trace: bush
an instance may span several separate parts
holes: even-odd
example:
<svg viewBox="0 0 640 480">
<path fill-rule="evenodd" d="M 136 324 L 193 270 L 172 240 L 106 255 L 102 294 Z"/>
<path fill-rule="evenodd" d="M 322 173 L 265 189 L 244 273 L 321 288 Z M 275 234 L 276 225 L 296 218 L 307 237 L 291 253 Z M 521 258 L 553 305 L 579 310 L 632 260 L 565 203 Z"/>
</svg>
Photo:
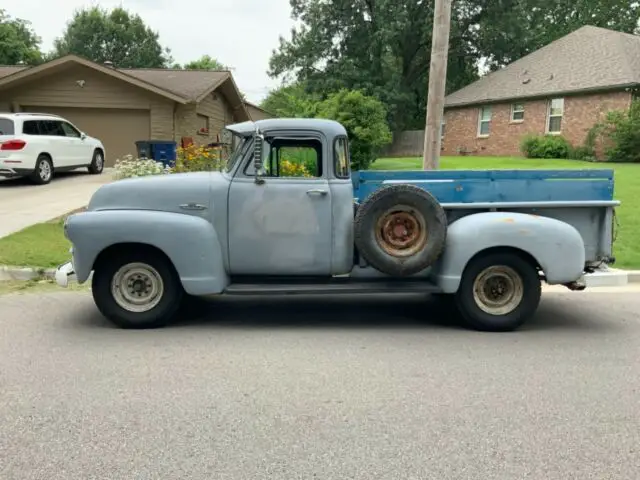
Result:
<svg viewBox="0 0 640 480">
<path fill-rule="evenodd" d="M 226 166 L 226 155 L 222 148 L 218 147 L 210 147 L 193 145 L 183 148 L 178 148 L 177 153 L 177 158 L 174 166 L 172 170 L 176 173 L 207 171 L 220 171 Z"/>
<path fill-rule="evenodd" d="M 166 174 L 171 173 L 171 169 L 160 162 L 149 159 L 139 159 L 135 158 L 131 155 L 128 155 L 121 159 L 116 160 L 115 167 L 115 173 L 114 175 L 116 179 L 132 178 L 144 176 Z"/>
<path fill-rule="evenodd" d="M 596 159 L 595 152 L 593 147 L 586 145 L 573 148 L 570 154 L 570 158 L 575 160 L 590 161 L 595 161 Z"/>
<path fill-rule="evenodd" d="M 564 159 L 569 158 L 573 149 L 570 143 L 563 137 L 559 135 L 547 135 L 541 136 L 529 135 L 524 138 L 521 143 L 521 150 L 527 158 L 552 159 Z"/>
<path fill-rule="evenodd" d="M 384 104 L 374 97 L 366 95 L 360 91 L 343 89 L 331 95 L 317 105 L 316 117 L 336 120 L 344 126 L 348 133 L 350 141 L 350 149 L 351 169 L 356 170 L 366 170 L 378 156 L 383 147 L 392 141 L 392 135 L 387 122 L 387 114 Z"/>
<path fill-rule="evenodd" d="M 605 161 L 612 162 L 637 163 L 640 162 L 640 100 L 635 100 L 627 111 L 619 110 L 608 112 L 606 118 L 602 123 L 598 124 L 588 133 L 592 141 L 598 136 L 604 148 Z"/>
</svg>

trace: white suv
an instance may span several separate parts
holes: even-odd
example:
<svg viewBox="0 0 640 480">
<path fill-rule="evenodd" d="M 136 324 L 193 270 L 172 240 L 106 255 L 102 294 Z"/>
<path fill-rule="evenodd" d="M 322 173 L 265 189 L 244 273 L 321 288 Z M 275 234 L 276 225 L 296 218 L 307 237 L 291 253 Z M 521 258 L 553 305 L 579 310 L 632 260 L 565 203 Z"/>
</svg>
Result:
<svg viewBox="0 0 640 480">
<path fill-rule="evenodd" d="M 28 176 L 35 184 L 45 184 L 50 182 L 54 172 L 67 171 L 86 166 L 91 174 L 100 174 L 104 167 L 105 150 L 100 140 L 88 136 L 62 117 L 48 114 L 28 113 L 0 113 L 0 177 L 13 177 Z"/>
</svg>

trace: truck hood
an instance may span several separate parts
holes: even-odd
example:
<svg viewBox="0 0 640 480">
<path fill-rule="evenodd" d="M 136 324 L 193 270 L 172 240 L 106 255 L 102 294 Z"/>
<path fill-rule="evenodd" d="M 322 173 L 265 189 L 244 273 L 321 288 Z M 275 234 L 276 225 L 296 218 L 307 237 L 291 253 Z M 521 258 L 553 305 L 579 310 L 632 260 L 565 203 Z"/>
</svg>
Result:
<svg viewBox="0 0 640 480">
<path fill-rule="evenodd" d="M 229 181 L 225 175 L 219 172 L 196 172 L 175 174 L 157 175 L 120 180 L 104 185 L 98 189 L 91 199 L 88 207 L 90 211 L 128 209 L 162 211 L 196 215 L 201 215 L 206 211 L 211 209 L 212 189 L 228 189 Z M 180 207 L 186 204 L 202 205 L 208 210 L 186 209 Z"/>
</svg>

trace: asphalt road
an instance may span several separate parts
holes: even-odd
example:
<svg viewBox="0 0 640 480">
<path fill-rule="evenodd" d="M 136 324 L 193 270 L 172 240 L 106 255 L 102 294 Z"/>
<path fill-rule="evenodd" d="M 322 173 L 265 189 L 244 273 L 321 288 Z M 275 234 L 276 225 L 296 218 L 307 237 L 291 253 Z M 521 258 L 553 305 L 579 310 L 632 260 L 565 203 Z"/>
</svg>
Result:
<svg viewBox="0 0 640 480">
<path fill-rule="evenodd" d="M 63 479 L 394 479 L 639 479 L 640 473 L 640 297 L 637 293 L 546 293 L 538 316 L 521 331 L 508 334 L 484 334 L 460 329 L 433 305 L 418 297 L 385 298 L 218 301 L 204 312 L 173 327 L 154 331 L 124 331 L 111 328 L 96 312 L 88 293 L 47 293 L 0 296 L 0 479 Z"/>
</svg>

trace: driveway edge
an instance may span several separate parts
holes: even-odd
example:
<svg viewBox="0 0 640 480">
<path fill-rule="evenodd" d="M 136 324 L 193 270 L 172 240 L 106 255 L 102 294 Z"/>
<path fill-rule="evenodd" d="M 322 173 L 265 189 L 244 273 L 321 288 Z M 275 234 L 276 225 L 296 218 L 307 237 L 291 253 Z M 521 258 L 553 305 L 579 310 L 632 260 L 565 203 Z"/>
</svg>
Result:
<svg viewBox="0 0 640 480">
<path fill-rule="evenodd" d="M 27 281 L 39 279 L 55 279 L 55 269 L 51 268 L 36 268 L 22 267 L 0 266 L 0 281 Z"/>
</svg>

